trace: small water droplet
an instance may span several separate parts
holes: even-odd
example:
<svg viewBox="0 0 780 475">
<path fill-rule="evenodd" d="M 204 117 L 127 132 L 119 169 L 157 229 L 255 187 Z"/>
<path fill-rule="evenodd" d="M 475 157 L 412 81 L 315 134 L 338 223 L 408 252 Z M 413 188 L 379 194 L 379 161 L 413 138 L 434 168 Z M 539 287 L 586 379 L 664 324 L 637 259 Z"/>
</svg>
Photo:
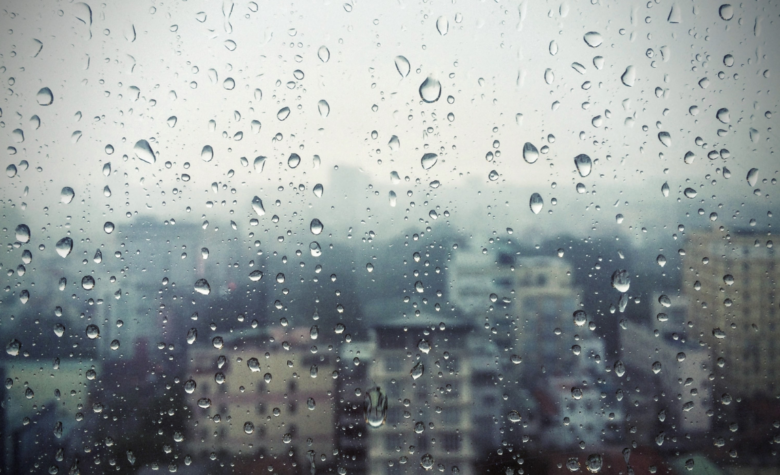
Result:
<svg viewBox="0 0 780 475">
<path fill-rule="evenodd" d="M 664 182 L 664 183 L 661 188 L 662 195 L 665 197 L 668 197 L 670 193 L 670 186 L 669 188 L 668 182 Z"/>
</svg>

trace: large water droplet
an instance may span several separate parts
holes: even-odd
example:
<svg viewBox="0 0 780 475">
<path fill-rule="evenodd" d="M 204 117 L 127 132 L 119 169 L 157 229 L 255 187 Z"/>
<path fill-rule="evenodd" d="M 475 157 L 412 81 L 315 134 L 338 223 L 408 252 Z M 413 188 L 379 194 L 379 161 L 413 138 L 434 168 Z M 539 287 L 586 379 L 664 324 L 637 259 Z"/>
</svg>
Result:
<svg viewBox="0 0 780 475">
<path fill-rule="evenodd" d="M 449 22 L 447 18 L 443 16 L 441 16 L 437 19 L 436 24 L 436 28 L 440 35 L 445 36 L 448 32 L 449 26 Z"/>
<path fill-rule="evenodd" d="M 592 167 L 592 160 L 588 155 L 584 154 L 579 154 L 574 158 L 574 162 L 577 169 L 581 177 L 587 177 L 591 173 Z"/>
<path fill-rule="evenodd" d="M 300 156 L 296 153 L 291 153 L 291 154 L 288 158 L 288 166 L 293 169 L 297 167 L 300 164 L 301 160 Z"/>
<path fill-rule="evenodd" d="M 214 154 L 213 148 L 209 145 L 205 145 L 202 149 L 201 156 L 202 160 L 206 162 L 212 161 Z"/>
<path fill-rule="evenodd" d="M 549 68 L 547 68 L 544 73 L 544 79 L 546 83 L 546 84 L 550 85 L 554 82 L 555 78 L 554 72 Z"/>
<path fill-rule="evenodd" d="M 211 289 L 209 284 L 206 279 L 199 279 L 195 282 L 194 286 L 194 290 L 199 293 L 203 295 L 209 295 L 211 291 Z"/>
<path fill-rule="evenodd" d="M 91 324 L 86 327 L 86 336 L 90 339 L 96 339 L 100 336 L 100 332 L 98 327 L 93 324 Z"/>
<path fill-rule="evenodd" d="M 259 156 L 254 159 L 253 163 L 253 167 L 256 172 L 262 172 L 266 161 L 266 157 L 264 156 Z"/>
<path fill-rule="evenodd" d="M 616 270 L 612 275 L 611 279 L 612 287 L 619 291 L 619 292 L 624 293 L 628 291 L 630 286 L 630 276 L 626 270 Z"/>
<path fill-rule="evenodd" d="M 148 141 L 143 139 L 136 142 L 133 149 L 135 154 L 137 158 L 146 163 L 151 164 L 156 163 L 156 157 Z"/>
<path fill-rule="evenodd" d="M 664 197 L 668 197 L 670 193 L 670 188 L 667 181 L 662 185 L 661 190 L 662 194 Z"/>
<path fill-rule="evenodd" d="M 671 136 L 669 132 L 663 131 L 658 133 L 658 138 L 661 143 L 665 146 L 667 147 L 671 147 L 672 145 L 672 141 Z"/>
<path fill-rule="evenodd" d="M 677 24 L 681 23 L 682 19 L 681 9 L 679 8 L 677 4 L 672 4 L 669 14 L 667 18 L 667 21 L 672 24 Z"/>
<path fill-rule="evenodd" d="M 724 4 L 719 7 L 719 15 L 723 20 L 728 21 L 732 19 L 734 15 L 734 9 L 732 5 L 730 4 Z"/>
<path fill-rule="evenodd" d="M 311 221 L 310 226 L 310 230 L 314 235 L 318 235 L 323 232 L 324 226 L 320 220 L 315 218 Z"/>
<path fill-rule="evenodd" d="M 421 159 L 421 164 L 423 169 L 428 170 L 432 168 L 438 162 L 437 154 L 431 153 L 425 153 Z"/>
<path fill-rule="evenodd" d="M 194 380 L 190 379 L 191 380 L 187 380 L 184 384 L 184 389 L 187 394 L 193 394 L 197 386 L 197 384 Z"/>
<path fill-rule="evenodd" d="M 108 221 L 104 223 L 104 228 L 103 226 L 104 231 L 106 234 L 110 234 L 114 231 L 115 227 L 114 223 Z"/>
<path fill-rule="evenodd" d="M 753 187 L 756 185 L 758 178 L 759 174 L 759 170 L 756 168 L 751 168 L 747 174 L 746 179 L 749 186 Z"/>
<path fill-rule="evenodd" d="M 290 108 L 288 107 L 284 107 L 278 111 L 277 114 L 277 118 L 279 121 L 283 121 L 289 117 L 290 113 Z"/>
<path fill-rule="evenodd" d="M 263 276 L 263 272 L 259 270 L 253 270 L 249 275 L 250 280 L 253 281 L 257 281 L 261 280 Z"/>
<path fill-rule="evenodd" d="M 376 387 L 367 391 L 365 397 L 363 410 L 366 423 L 373 428 L 381 427 L 386 421 L 388 406 L 387 396 L 381 391 L 380 387 Z"/>
<path fill-rule="evenodd" d="M 399 55 L 400 56 L 396 56 L 394 61 L 397 70 L 402 77 L 408 76 L 410 69 L 410 64 L 408 60 L 403 56 Z"/>
<path fill-rule="evenodd" d="M 400 149 L 400 142 L 399 138 L 395 135 L 392 135 L 388 143 L 388 145 L 391 151 L 396 151 Z"/>
<path fill-rule="evenodd" d="M 8 355 L 14 356 L 18 356 L 21 350 L 21 342 L 16 339 L 11 339 L 7 345 L 6 347 L 6 351 Z"/>
<path fill-rule="evenodd" d="M 327 101 L 325 100 L 320 100 L 318 103 L 318 110 L 321 116 L 324 118 L 328 117 L 328 116 L 330 112 L 330 107 Z"/>
<path fill-rule="evenodd" d="M 433 467 L 435 462 L 434 458 L 431 454 L 427 453 L 423 455 L 422 455 L 420 463 L 421 467 L 425 470 L 428 471 L 432 470 Z"/>
<path fill-rule="evenodd" d="M 596 48 L 602 44 L 603 40 L 601 34 L 595 31 L 591 31 L 586 33 L 583 38 L 586 44 L 592 48 Z"/>
<path fill-rule="evenodd" d="M 81 284 L 83 289 L 86 290 L 92 290 L 95 286 L 95 281 L 93 277 L 89 275 L 82 277 Z"/>
<path fill-rule="evenodd" d="M 716 116 L 717 119 L 724 124 L 726 124 L 730 122 L 730 118 L 729 111 L 727 108 L 722 108 L 717 111 Z"/>
<path fill-rule="evenodd" d="M 418 361 L 414 366 L 410 372 L 411 377 L 415 380 L 420 378 L 424 373 L 424 366 L 422 362 L 423 361 Z"/>
<path fill-rule="evenodd" d="M 544 204 L 543 199 L 539 193 L 533 193 L 531 196 L 529 205 L 531 210 L 534 214 L 538 214 L 542 211 Z"/>
<path fill-rule="evenodd" d="M 592 454 L 588 456 L 586 463 L 586 469 L 591 473 L 598 473 L 602 469 L 603 465 L 603 460 L 601 454 Z"/>
<path fill-rule="evenodd" d="M 633 87 L 636 79 L 636 69 L 633 65 L 629 65 L 625 70 L 622 76 L 621 75 L 621 80 L 624 85 L 629 87 Z"/>
<path fill-rule="evenodd" d="M 262 201 L 258 196 L 255 196 L 252 201 L 252 207 L 255 212 L 258 216 L 262 216 L 266 213 L 265 212 Z"/>
<path fill-rule="evenodd" d="M 324 188 L 322 184 L 316 184 L 313 189 L 313 193 L 317 198 L 321 198 L 323 194 L 324 190 Z"/>
<path fill-rule="evenodd" d="M 30 241 L 31 237 L 31 232 L 29 227 L 25 224 L 19 224 L 15 230 L 15 234 L 16 240 L 22 243 L 26 243 Z"/>
<path fill-rule="evenodd" d="M 441 95 L 442 90 L 441 85 L 439 81 L 430 76 L 428 76 L 419 87 L 419 93 L 424 102 L 428 103 L 432 103 L 438 101 Z"/>
<path fill-rule="evenodd" d="M 73 246 L 73 240 L 69 237 L 64 237 L 57 242 L 55 246 L 57 252 L 60 256 L 64 258 L 68 256 L 72 250 Z"/>
<path fill-rule="evenodd" d="M 760 134 L 758 130 L 754 128 L 750 128 L 749 131 L 749 136 L 750 140 L 754 143 L 758 143 L 760 139 Z"/>
<path fill-rule="evenodd" d="M 582 326 L 586 324 L 587 322 L 587 315 L 585 311 L 581 310 L 578 310 L 573 313 L 573 320 L 576 326 Z"/>
<path fill-rule="evenodd" d="M 697 191 L 694 189 L 689 187 L 684 190 L 684 196 L 685 196 L 690 199 L 692 199 L 696 197 L 697 195 Z"/>
<path fill-rule="evenodd" d="M 329 50 L 326 46 L 322 45 L 318 50 L 318 57 L 323 63 L 327 63 L 329 61 L 330 57 L 330 52 Z"/>
<path fill-rule="evenodd" d="M 197 339 L 198 333 L 196 328 L 191 328 L 187 333 L 186 337 L 186 341 L 189 345 L 194 344 Z"/>
<path fill-rule="evenodd" d="M 53 104 L 53 93 L 48 87 L 44 87 L 39 90 L 36 96 L 36 99 L 39 105 L 43 106 L 47 106 Z"/>
<path fill-rule="evenodd" d="M 537 148 L 530 142 L 526 142 L 523 147 L 522 155 L 524 159 L 527 163 L 532 164 L 537 161 L 539 156 L 539 152 Z"/>
</svg>

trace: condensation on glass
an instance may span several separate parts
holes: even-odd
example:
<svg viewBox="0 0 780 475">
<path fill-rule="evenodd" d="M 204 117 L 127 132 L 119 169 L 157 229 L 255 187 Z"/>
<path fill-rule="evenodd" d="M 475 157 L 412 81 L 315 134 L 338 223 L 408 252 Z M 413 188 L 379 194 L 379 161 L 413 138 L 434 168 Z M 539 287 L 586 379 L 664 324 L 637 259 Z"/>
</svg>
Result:
<svg viewBox="0 0 780 475">
<path fill-rule="evenodd" d="M 390 475 L 428 471 L 457 474 L 623 473 L 769 475 L 780 467 L 780 357 L 774 208 L 777 179 L 779 5 L 775 2 L 605 1 L 375 2 L 109 2 L 33 3 L 11 0 L 3 5 L 0 51 L 0 167 L 1 267 L 0 331 L 6 347 L 0 358 L 0 471 L 7 473 L 244 473 Z"/>
</svg>

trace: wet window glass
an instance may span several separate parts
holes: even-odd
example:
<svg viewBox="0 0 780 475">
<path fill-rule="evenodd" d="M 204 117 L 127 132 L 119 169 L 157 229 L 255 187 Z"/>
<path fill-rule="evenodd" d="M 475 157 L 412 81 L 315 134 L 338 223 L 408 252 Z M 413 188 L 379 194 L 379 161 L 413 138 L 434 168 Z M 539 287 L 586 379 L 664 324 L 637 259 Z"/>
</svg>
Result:
<svg viewBox="0 0 780 475">
<path fill-rule="evenodd" d="M 247 473 L 364 475 L 432 472 L 463 475 L 580 473 L 769 475 L 780 471 L 780 344 L 776 231 L 780 3 L 764 0 L 742 2 L 571 0 L 332 2 L 192 1 L 35 3 L 7 0 L 0 16 L 0 168 L 0 289 L 0 382 L 0 473 Z"/>
</svg>

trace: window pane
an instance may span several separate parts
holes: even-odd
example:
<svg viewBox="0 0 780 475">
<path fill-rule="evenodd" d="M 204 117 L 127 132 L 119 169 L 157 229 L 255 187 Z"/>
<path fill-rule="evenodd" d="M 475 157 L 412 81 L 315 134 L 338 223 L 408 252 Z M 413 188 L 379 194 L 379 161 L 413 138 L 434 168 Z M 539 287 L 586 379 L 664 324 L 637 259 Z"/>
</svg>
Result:
<svg viewBox="0 0 780 475">
<path fill-rule="evenodd" d="M 7 0 L 2 15 L 0 129 L 2 140 L 0 333 L 7 347 L 0 360 L 0 470 L 4 473 L 378 473 L 681 473 L 766 474 L 777 472 L 780 428 L 777 316 L 778 258 L 774 248 L 777 174 L 778 2 L 591 1 L 313 2 L 77 2 L 46 5 Z"/>
</svg>

